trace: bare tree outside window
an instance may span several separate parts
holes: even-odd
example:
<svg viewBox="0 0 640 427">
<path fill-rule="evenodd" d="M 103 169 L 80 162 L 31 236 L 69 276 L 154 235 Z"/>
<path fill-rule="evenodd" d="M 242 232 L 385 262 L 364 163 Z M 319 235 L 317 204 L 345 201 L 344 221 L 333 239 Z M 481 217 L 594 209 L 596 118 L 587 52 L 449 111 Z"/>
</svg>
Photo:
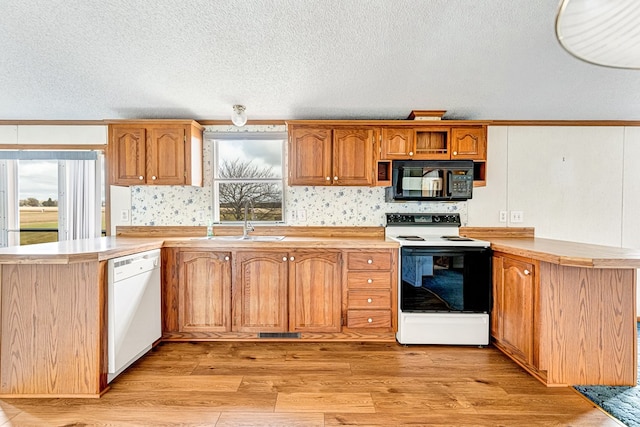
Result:
<svg viewBox="0 0 640 427">
<path fill-rule="evenodd" d="M 265 139 L 250 138 L 246 139 L 214 139 L 214 201 L 218 202 L 214 209 L 214 217 L 221 222 L 235 222 L 244 220 L 245 205 L 249 202 L 253 208 L 249 217 L 252 221 L 275 222 L 283 222 L 283 191 L 284 187 L 283 170 L 283 155 L 284 139 L 276 139 L 265 134 Z"/>
<path fill-rule="evenodd" d="M 231 161 L 223 160 L 220 166 L 219 175 L 222 180 L 244 179 L 240 182 L 221 182 L 219 186 L 220 214 L 220 219 L 224 221 L 239 221 L 244 219 L 244 207 L 246 202 L 251 201 L 253 208 L 253 219 L 260 221 L 278 221 L 282 219 L 282 188 L 279 183 L 269 182 L 250 181 L 250 179 L 263 179 L 267 178 L 278 179 L 272 167 L 259 167 L 251 161 L 236 159 Z"/>
</svg>

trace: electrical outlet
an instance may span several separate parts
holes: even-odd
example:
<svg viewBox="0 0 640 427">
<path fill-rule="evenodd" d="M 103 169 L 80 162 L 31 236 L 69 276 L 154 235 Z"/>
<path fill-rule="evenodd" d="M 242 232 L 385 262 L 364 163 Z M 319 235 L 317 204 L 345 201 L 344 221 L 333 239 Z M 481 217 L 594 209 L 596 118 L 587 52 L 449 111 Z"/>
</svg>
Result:
<svg viewBox="0 0 640 427">
<path fill-rule="evenodd" d="M 291 210 L 287 212 L 288 214 L 288 222 L 291 223 L 296 222 L 297 218 L 296 211 L 292 210 Z"/>
<path fill-rule="evenodd" d="M 500 211 L 499 212 L 499 222 L 504 223 L 508 222 L 507 221 L 507 211 L 502 210 Z"/>
<path fill-rule="evenodd" d="M 511 211 L 510 216 L 511 214 L 510 222 L 513 223 L 522 223 L 524 219 L 523 218 L 523 211 Z"/>
<path fill-rule="evenodd" d="M 300 210 L 297 210 L 297 215 L 298 221 L 302 222 L 306 222 L 306 210 L 302 209 L 298 209 Z"/>
<path fill-rule="evenodd" d="M 205 219 L 205 211 L 203 210 L 199 210 L 198 212 L 197 210 L 197 214 L 198 220 L 199 222 L 204 223 Z"/>
<path fill-rule="evenodd" d="M 124 209 L 120 211 L 120 221 L 123 222 L 129 222 L 129 211 L 128 209 Z"/>
</svg>

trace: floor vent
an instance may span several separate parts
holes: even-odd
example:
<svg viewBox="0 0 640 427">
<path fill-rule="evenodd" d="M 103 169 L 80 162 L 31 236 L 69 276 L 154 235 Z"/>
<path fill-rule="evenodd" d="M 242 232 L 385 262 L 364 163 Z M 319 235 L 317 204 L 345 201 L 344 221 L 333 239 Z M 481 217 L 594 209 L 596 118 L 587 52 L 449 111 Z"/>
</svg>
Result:
<svg viewBox="0 0 640 427">
<path fill-rule="evenodd" d="M 262 332 L 258 333 L 258 338 L 280 338 L 299 339 L 300 337 L 300 333 L 292 333 L 294 332 L 286 333 L 275 333 L 265 332 Z"/>
</svg>

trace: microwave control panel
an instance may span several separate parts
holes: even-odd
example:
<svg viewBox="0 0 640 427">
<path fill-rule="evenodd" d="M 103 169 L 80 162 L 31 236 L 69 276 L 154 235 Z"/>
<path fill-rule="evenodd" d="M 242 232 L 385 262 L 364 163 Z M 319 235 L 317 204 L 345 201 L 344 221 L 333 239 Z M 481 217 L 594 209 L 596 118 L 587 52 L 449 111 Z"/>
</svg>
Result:
<svg viewBox="0 0 640 427">
<path fill-rule="evenodd" d="M 452 174 L 450 181 L 451 195 L 454 197 L 469 196 L 472 194 L 473 184 L 473 177 L 469 175 L 465 174 Z"/>
</svg>

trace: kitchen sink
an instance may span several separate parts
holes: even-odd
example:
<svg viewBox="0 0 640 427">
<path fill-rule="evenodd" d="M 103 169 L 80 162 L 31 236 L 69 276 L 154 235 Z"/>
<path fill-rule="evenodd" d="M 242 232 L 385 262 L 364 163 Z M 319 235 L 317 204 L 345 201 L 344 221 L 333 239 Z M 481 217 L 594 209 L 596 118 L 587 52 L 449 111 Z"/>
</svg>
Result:
<svg viewBox="0 0 640 427">
<path fill-rule="evenodd" d="M 241 235 L 232 235 L 230 236 L 214 236 L 198 238 L 197 239 L 213 240 L 222 241 L 252 241 L 263 242 L 278 241 L 283 240 L 286 236 L 270 236 L 250 235 L 245 237 Z"/>
</svg>

